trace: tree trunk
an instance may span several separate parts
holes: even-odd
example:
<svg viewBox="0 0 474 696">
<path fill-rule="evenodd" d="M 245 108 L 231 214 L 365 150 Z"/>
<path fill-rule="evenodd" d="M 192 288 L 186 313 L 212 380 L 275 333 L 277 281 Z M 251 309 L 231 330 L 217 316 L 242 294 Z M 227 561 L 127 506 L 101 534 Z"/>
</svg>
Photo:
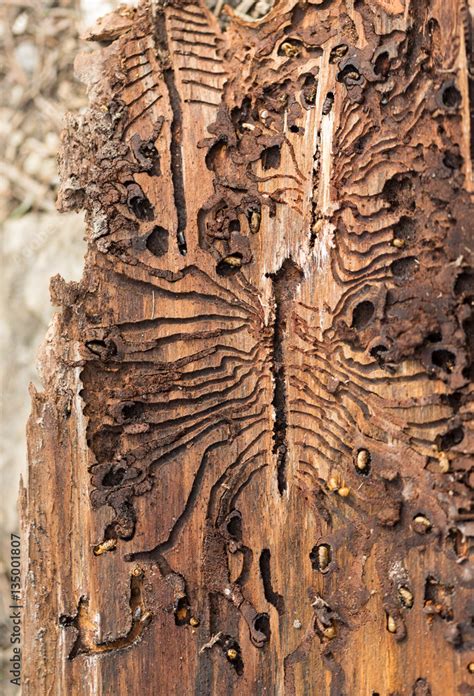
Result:
<svg viewBox="0 0 474 696">
<path fill-rule="evenodd" d="M 262 21 L 248 24 L 235 16 L 224 33 L 202 5 L 172 2 L 123 10 L 102 20 L 89 36 L 101 45 L 77 60 L 77 71 L 89 87 L 91 109 L 68 122 L 61 158 L 61 208 L 87 210 L 88 251 L 81 283 L 52 279 L 52 301 L 60 307 L 40 358 L 45 391 L 34 394 L 29 430 L 29 481 L 22 495 L 25 600 L 23 694 L 131 695 L 439 696 L 474 693 L 474 615 L 467 602 L 474 575 L 468 559 L 474 525 L 468 453 L 473 450 L 469 398 L 472 279 L 469 269 L 469 233 L 473 215 L 469 112 L 469 59 L 472 50 L 468 8 L 461 0 L 373 0 L 369 3 L 329 0 L 307 4 L 284 0 Z"/>
</svg>

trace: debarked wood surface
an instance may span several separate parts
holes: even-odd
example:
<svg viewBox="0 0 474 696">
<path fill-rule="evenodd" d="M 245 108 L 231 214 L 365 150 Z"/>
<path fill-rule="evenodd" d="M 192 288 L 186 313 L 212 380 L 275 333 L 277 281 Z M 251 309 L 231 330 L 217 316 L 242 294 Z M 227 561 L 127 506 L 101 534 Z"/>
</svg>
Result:
<svg viewBox="0 0 474 696">
<path fill-rule="evenodd" d="M 78 57 L 75 68 L 89 89 L 90 110 L 70 118 L 62 140 L 60 208 L 86 211 L 88 248 L 82 282 L 51 281 L 52 300 L 59 307 L 40 359 L 44 391 L 32 393 L 33 409 L 29 424 L 29 479 L 22 493 L 24 602 L 23 689 L 25 695 L 176 696 L 444 696 L 474 693 L 473 569 L 469 559 L 474 534 L 471 401 L 472 349 L 472 185 L 469 84 L 472 71 L 472 35 L 467 4 L 457 0 L 325 0 L 311 3 L 283 0 L 262 20 L 251 24 L 234 16 L 226 32 L 202 5 L 175 1 L 109 14 L 89 34 L 96 48 Z"/>
</svg>

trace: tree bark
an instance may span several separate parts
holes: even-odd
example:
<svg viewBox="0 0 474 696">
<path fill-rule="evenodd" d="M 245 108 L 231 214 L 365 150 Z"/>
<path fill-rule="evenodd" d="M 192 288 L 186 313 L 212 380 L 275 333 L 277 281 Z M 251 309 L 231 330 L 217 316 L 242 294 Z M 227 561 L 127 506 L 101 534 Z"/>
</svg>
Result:
<svg viewBox="0 0 474 696">
<path fill-rule="evenodd" d="M 21 496 L 24 550 L 23 694 L 134 694 L 336 696 L 441 696 L 474 693 L 474 613 L 468 604 L 474 576 L 469 560 L 474 524 L 469 456 L 473 444 L 469 389 L 472 354 L 472 280 L 470 242 L 473 216 L 468 67 L 473 52 L 468 7 L 460 0 L 324 1 L 307 4 L 282 0 L 264 20 L 250 24 L 234 16 L 225 33 L 202 5 L 172 2 L 122 10 L 100 21 L 89 37 L 100 47 L 77 58 L 77 71 L 90 90 L 90 111 L 68 120 L 61 158 L 61 208 L 86 210 L 88 247 L 83 280 L 79 284 L 52 279 L 52 299 L 59 309 L 40 358 L 44 392 L 34 392 L 29 429 L 29 481 Z"/>
</svg>

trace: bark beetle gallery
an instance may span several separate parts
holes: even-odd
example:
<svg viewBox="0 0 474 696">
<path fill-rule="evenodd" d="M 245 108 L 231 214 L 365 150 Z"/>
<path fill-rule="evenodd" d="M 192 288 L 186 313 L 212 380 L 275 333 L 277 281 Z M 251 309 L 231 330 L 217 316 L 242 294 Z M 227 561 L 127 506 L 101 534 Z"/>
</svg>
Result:
<svg viewBox="0 0 474 696">
<path fill-rule="evenodd" d="M 234 16 L 225 33 L 202 5 L 176 1 L 121 11 L 102 20 L 88 37 L 99 44 L 77 60 L 77 73 L 89 86 L 90 110 L 69 120 L 62 145 L 60 207 L 87 212 L 88 253 L 81 283 L 52 279 L 51 296 L 59 309 L 40 359 L 45 391 L 34 394 L 29 430 L 29 482 L 22 494 L 26 602 L 24 693 L 105 694 L 396 696 L 468 694 L 474 689 L 474 613 L 469 601 L 474 574 L 468 558 L 474 527 L 469 453 L 473 447 L 468 395 L 472 355 L 472 272 L 469 268 L 472 206 L 469 82 L 472 41 L 467 4 L 457 0 L 281 1 L 264 20 L 250 24 Z"/>
</svg>

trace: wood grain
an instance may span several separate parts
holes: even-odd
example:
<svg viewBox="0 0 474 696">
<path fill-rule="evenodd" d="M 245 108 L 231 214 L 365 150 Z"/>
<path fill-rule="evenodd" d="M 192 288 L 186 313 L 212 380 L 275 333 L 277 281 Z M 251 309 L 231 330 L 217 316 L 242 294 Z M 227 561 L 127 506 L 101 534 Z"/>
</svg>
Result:
<svg viewBox="0 0 474 696">
<path fill-rule="evenodd" d="M 29 480 L 22 494 L 26 619 L 24 631 L 24 694 L 126 694 L 338 696 L 441 696 L 474 693 L 473 579 L 472 432 L 472 184 L 469 88 L 472 43 L 468 7 L 458 0 L 280 2 L 263 21 L 248 23 L 234 16 L 225 33 L 201 5 L 173 2 L 122 10 L 101 21 L 88 37 L 101 43 L 75 64 L 91 95 L 89 112 L 68 119 L 61 157 L 61 209 L 86 209 L 88 251 L 81 283 L 52 278 L 51 295 L 59 309 L 41 354 L 44 392 L 34 393 L 29 429 Z"/>
</svg>

